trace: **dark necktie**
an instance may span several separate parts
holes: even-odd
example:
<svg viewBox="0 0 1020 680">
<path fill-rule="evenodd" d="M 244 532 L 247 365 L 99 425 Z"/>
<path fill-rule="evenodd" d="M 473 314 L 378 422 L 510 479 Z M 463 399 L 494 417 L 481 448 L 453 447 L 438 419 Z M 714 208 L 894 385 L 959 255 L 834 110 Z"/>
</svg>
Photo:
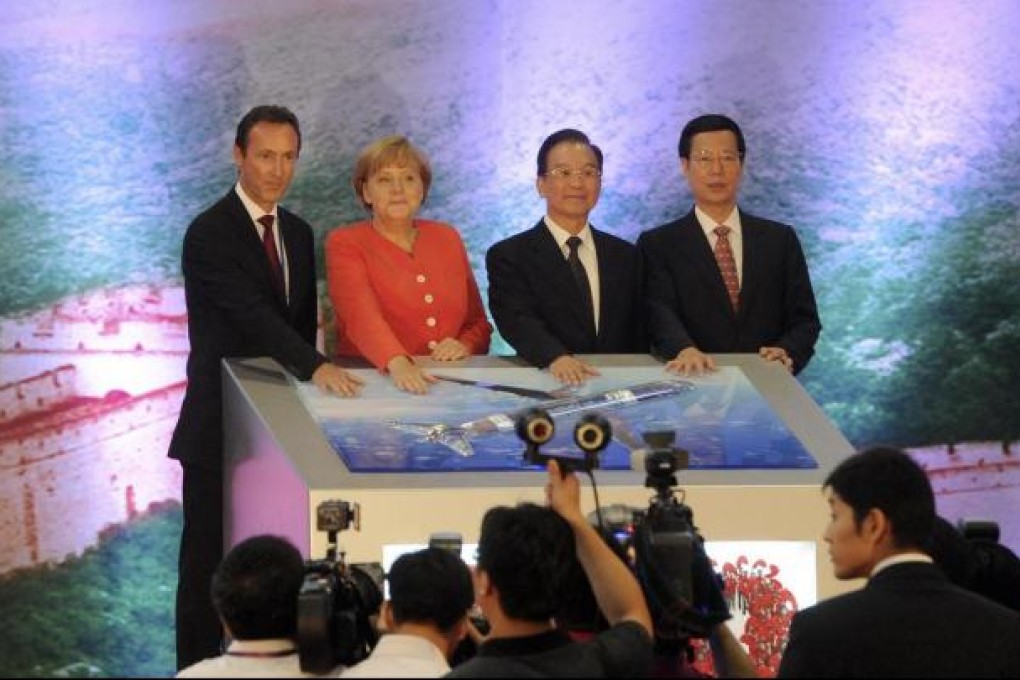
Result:
<svg viewBox="0 0 1020 680">
<path fill-rule="evenodd" d="M 281 294 L 285 297 L 285 283 L 283 270 L 278 250 L 276 244 L 273 228 L 274 216 L 269 214 L 263 216 L 257 219 L 264 226 L 263 235 L 263 243 L 264 247 L 274 279 L 274 283 Z"/>
<path fill-rule="evenodd" d="M 734 256 L 728 236 L 731 230 L 728 226 L 719 225 L 712 231 L 718 236 L 714 252 L 733 310 L 738 312 L 740 286 Z"/>
<path fill-rule="evenodd" d="M 594 320 L 594 310 L 593 303 L 589 281 L 586 271 L 578 255 L 578 250 L 583 242 L 578 236 L 572 236 L 565 241 L 569 249 L 567 260 L 587 311 L 586 317 L 589 321 L 591 330 L 594 331 L 595 327 Z"/>
</svg>

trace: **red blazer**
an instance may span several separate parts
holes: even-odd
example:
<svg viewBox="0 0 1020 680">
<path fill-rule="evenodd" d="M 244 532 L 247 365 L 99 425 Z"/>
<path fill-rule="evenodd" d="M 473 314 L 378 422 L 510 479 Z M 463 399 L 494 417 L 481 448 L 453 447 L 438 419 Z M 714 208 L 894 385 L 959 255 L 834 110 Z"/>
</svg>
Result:
<svg viewBox="0 0 1020 680">
<path fill-rule="evenodd" d="M 333 229 L 326 238 L 325 251 L 328 291 L 335 314 L 339 338 L 337 349 L 338 355 L 364 357 L 381 370 L 394 357 L 400 355 L 429 355 L 434 344 L 448 337 L 460 340 L 472 354 L 488 353 L 492 327 L 486 317 L 479 291 L 461 237 L 451 225 L 418 219 L 415 224 L 419 231 L 412 253 L 407 253 L 381 235 L 366 221 Z"/>
</svg>

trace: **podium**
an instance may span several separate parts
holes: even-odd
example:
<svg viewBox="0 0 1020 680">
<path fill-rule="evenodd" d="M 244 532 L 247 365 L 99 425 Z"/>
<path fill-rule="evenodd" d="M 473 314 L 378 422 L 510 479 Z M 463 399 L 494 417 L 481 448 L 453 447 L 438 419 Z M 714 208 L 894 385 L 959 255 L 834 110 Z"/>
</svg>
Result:
<svg viewBox="0 0 1020 680">
<path fill-rule="evenodd" d="M 228 547 L 253 534 L 271 533 L 288 537 L 308 559 L 325 556 L 327 539 L 315 526 L 316 509 L 323 501 L 344 500 L 360 507 L 360 527 L 339 533 L 339 548 L 350 562 L 381 562 L 384 545 L 425 543 L 436 532 L 459 532 L 466 543 L 476 543 L 481 519 L 487 508 L 525 501 L 544 503 L 545 472 L 535 469 L 351 471 L 302 397 L 302 388 L 270 359 L 225 360 L 223 368 L 226 468 L 225 539 Z M 752 355 L 715 355 L 719 367 L 743 376 L 777 420 L 808 456 L 789 466 L 712 464 L 678 472 L 677 496 L 693 510 L 695 524 L 710 544 L 715 541 L 796 541 L 813 543 L 818 596 L 824 598 L 850 588 L 833 578 L 821 537 L 828 515 L 820 488 L 826 474 L 853 449 L 796 380 L 783 368 Z M 645 472 L 627 469 L 599 469 L 594 471 L 601 505 L 647 506 L 653 491 L 645 486 Z M 473 357 L 463 361 L 441 364 L 420 360 L 437 374 L 467 371 L 475 379 L 493 374 L 552 379 L 545 373 L 526 367 L 515 358 Z M 585 357 L 606 374 L 667 375 L 658 361 L 645 355 L 602 355 Z M 442 407 L 439 387 L 426 397 L 403 395 L 411 406 Z M 369 407 L 363 402 L 329 397 L 337 413 Z M 582 502 L 587 513 L 595 508 L 588 482 L 582 479 Z M 393 416 L 390 399 L 386 411 L 369 415 L 383 427 Z M 360 371 L 368 382 L 390 382 L 372 369 Z"/>
</svg>

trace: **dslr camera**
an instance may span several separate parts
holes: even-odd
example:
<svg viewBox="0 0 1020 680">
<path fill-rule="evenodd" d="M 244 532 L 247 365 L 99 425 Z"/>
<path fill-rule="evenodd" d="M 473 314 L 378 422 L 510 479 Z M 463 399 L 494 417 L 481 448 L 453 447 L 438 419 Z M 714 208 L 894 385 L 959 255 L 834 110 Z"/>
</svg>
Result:
<svg viewBox="0 0 1020 680">
<path fill-rule="evenodd" d="M 374 618 L 383 600 L 383 569 L 379 563 L 347 564 L 342 553 L 337 557 L 337 535 L 351 526 L 360 531 L 360 509 L 358 504 L 341 501 L 325 501 L 317 507 L 317 530 L 327 532 L 329 544 L 325 560 L 308 560 L 305 565 L 305 578 L 298 595 L 297 632 L 300 667 L 302 671 L 319 674 L 329 673 L 338 665 L 350 666 L 366 658 L 378 641 Z"/>
</svg>

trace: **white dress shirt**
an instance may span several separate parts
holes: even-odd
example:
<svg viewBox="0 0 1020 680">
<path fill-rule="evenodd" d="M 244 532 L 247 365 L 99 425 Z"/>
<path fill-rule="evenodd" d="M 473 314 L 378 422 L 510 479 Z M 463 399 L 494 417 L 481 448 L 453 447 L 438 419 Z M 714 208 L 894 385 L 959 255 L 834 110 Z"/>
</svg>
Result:
<svg viewBox="0 0 1020 680">
<path fill-rule="evenodd" d="M 287 254 L 279 221 L 278 206 L 274 204 L 272 212 L 267 213 L 252 200 L 244 191 L 239 181 L 235 187 L 236 191 L 248 213 L 261 241 L 265 239 L 263 234 L 265 227 L 257 220 L 266 214 L 273 215 L 273 234 L 284 276 L 285 293 L 289 301 L 289 268 L 287 264 Z"/>
<path fill-rule="evenodd" d="M 415 678 L 438 677 L 445 675 L 450 669 L 447 660 L 431 641 L 416 635 L 390 633 L 383 635 L 367 659 L 344 670 L 340 676 L 346 678 Z"/>
<path fill-rule="evenodd" d="M 711 247 L 714 252 L 719 237 L 714 233 L 714 229 L 719 226 L 726 226 L 730 228 L 728 239 L 730 243 L 736 267 L 738 282 L 742 285 L 743 271 L 742 228 L 738 209 L 735 207 L 728 217 L 723 222 L 717 222 L 695 205 L 695 215 L 707 238 Z"/>
<path fill-rule="evenodd" d="M 578 257 L 584 267 L 588 279 L 593 307 L 596 333 L 599 327 L 600 293 L 600 284 L 598 262 L 593 236 L 590 225 L 586 225 L 576 236 L 580 238 L 583 243 L 578 248 Z M 570 249 L 566 242 L 570 237 L 575 235 L 562 228 L 547 214 L 544 219 L 546 226 L 556 241 L 565 260 L 569 255 Z"/>
</svg>

